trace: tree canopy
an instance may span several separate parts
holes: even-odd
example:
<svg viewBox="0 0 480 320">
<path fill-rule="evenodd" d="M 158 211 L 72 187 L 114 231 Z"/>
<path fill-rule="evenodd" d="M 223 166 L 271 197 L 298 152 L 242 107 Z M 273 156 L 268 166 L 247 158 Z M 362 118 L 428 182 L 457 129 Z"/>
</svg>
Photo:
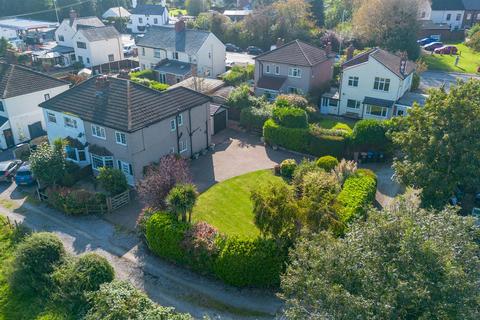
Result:
<svg viewBox="0 0 480 320">
<path fill-rule="evenodd" d="M 371 209 L 366 221 L 354 223 L 344 238 L 335 238 L 329 233 L 324 232 L 316 235 L 303 237 L 291 252 L 291 262 L 281 282 L 282 298 L 286 300 L 285 316 L 289 319 L 479 319 L 480 292 L 478 288 L 480 276 L 479 233 L 472 218 L 460 217 L 454 209 L 448 208 L 440 212 L 419 208 L 418 198 L 411 192 L 399 199 L 391 208 L 380 211 Z"/>
<path fill-rule="evenodd" d="M 37 150 L 33 151 L 29 158 L 31 169 L 33 173 L 39 181 L 48 185 L 54 185 L 62 179 L 66 172 L 65 145 L 63 140 L 55 140 L 53 146 L 47 143 L 38 146 Z"/>
</svg>

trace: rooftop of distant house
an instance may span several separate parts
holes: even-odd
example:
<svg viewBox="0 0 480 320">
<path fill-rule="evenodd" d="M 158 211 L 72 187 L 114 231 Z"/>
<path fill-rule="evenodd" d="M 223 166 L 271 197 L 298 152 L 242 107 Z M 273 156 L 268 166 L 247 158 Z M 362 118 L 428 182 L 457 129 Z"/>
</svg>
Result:
<svg viewBox="0 0 480 320">
<path fill-rule="evenodd" d="M 299 40 L 294 40 L 271 51 L 266 52 L 255 57 L 256 60 L 279 63 L 303 66 L 313 66 L 328 60 L 329 59 L 325 50 L 319 48 Z"/>
<path fill-rule="evenodd" d="M 163 15 L 164 13 L 165 7 L 161 5 L 155 5 L 145 4 L 143 5 L 138 5 L 133 9 L 131 11 L 132 14 L 141 15 Z"/>
</svg>

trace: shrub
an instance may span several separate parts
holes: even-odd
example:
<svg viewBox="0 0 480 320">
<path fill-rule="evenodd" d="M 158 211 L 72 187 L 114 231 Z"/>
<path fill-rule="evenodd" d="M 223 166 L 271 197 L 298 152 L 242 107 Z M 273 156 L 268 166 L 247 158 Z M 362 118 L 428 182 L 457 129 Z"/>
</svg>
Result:
<svg viewBox="0 0 480 320">
<path fill-rule="evenodd" d="M 47 188 L 48 203 L 53 207 L 58 210 L 70 215 L 77 215 L 88 214 L 90 209 L 94 208 L 97 209 L 101 206 L 106 205 L 106 198 L 104 194 L 100 193 L 93 193 L 86 190 L 71 189 L 66 187 L 62 187 L 58 188 Z"/>
<path fill-rule="evenodd" d="M 276 123 L 282 126 L 289 128 L 307 128 L 308 124 L 307 115 L 305 111 L 301 109 L 292 107 L 277 107 L 273 109 L 272 116 Z"/>
<path fill-rule="evenodd" d="M 340 135 L 331 135 L 327 133 L 322 133 L 314 130 L 311 125 L 308 137 L 306 148 L 306 152 L 315 156 L 320 156 L 331 155 L 339 158 L 343 156 L 345 152 L 346 142 L 345 137 Z"/>
<path fill-rule="evenodd" d="M 146 238 L 149 249 L 156 254 L 176 262 L 183 263 L 187 262 L 187 258 L 183 250 L 182 245 L 184 239 L 184 235 L 190 226 L 187 223 L 179 222 L 170 214 L 163 212 L 159 212 L 151 216 L 152 217 L 147 221 L 146 230 Z"/>
<path fill-rule="evenodd" d="M 338 165 L 333 169 L 333 173 L 336 177 L 336 178 L 340 185 L 344 185 L 343 184 L 347 178 L 357 171 L 357 165 L 355 161 L 351 161 L 343 159 L 342 159 Z"/>
<path fill-rule="evenodd" d="M 33 173 L 39 181 L 47 185 L 54 185 L 60 182 L 65 173 L 66 161 L 64 151 L 64 144 L 62 140 L 55 140 L 53 146 L 47 143 L 43 143 L 32 152 L 29 158 L 31 169 Z"/>
<path fill-rule="evenodd" d="M 240 124 L 244 127 L 249 130 L 262 130 L 265 121 L 269 119 L 272 115 L 273 107 L 270 105 L 266 105 L 259 108 L 255 107 L 250 107 L 242 109 L 240 115 Z"/>
<path fill-rule="evenodd" d="M 316 164 L 319 167 L 323 169 L 328 172 L 332 171 L 338 164 L 339 163 L 337 159 L 335 157 L 331 156 L 324 156 L 317 159 Z"/>
<path fill-rule="evenodd" d="M 287 107 L 287 106 L 299 108 L 305 110 L 308 106 L 308 102 L 306 98 L 300 95 L 294 94 L 282 94 L 276 97 L 276 105 L 279 107 Z"/>
<path fill-rule="evenodd" d="M 250 240 L 252 239 L 242 240 L 233 237 L 226 239 L 219 254 L 214 266 L 215 274 L 226 283 L 236 286 L 250 286 L 273 287 L 278 285 L 280 275 L 284 269 L 284 264 L 286 260 L 286 254 L 283 250 L 278 248 L 273 240 L 263 239 Z"/>
<path fill-rule="evenodd" d="M 13 271 L 10 276 L 9 280 L 11 289 L 21 294 L 35 295 L 41 297 L 48 294 L 52 288 L 52 284 L 51 275 L 57 266 L 61 264 L 64 260 L 66 254 L 63 244 L 55 234 L 42 232 L 33 234 L 20 243 L 15 253 L 15 258 L 13 264 Z"/>
<path fill-rule="evenodd" d="M 297 165 L 296 161 L 293 159 L 286 159 L 282 161 L 280 165 L 280 173 L 283 177 L 288 178 L 292 178 L 294 172 Z"/>
<path fill-rule="evenodd" d="M 93 292 L 88 295 L 91 307 L 85 317 L 85 320 L 142 320 L 164 319 L 173 320 L 192 320 L 191 316 L 187 314 L 181 314 L 175 313 L 173 308 L 168 308 L 157 305 L 142 292 L 134 287 L 130 283 L 122 281 L 114 281 L 112 282 L 103 284 L 98 291 Z"/>
<path fill-rule="evenodd" d="M 357 171 L 345 180 L 342 190 L 337 197 L 338 207 L 337 212 L 341 220 L 345 223 L 349 223 L 358 218 L 362 217 L 366 214 L 367 206 L 373 204 L 375 198 L 377 183 L 376 176 L 371 170 L 359 169 Z"/>
<path fill-rule="evenodd" d="M 217 229 L 205 222 L 198 222 L 186 231 L 183 239 L 182 246 L 185 251 L 189 261 L 189 265 L 196 270 L 202 273 L 213 273 L 213 267 L 215 259 L 218 255 L 219 249 L 217 241 L 220 235 Z"/>
<path fill-rule="evenodd" d="M 56 286 L 56 291 L 54 300 L 69 310 L 76 314 L 83 314 L 87 306 L 87 293 L 98 290 L 103 283 L 110 282 L 114 279 L 114 271 L 112 267 L 105 258 L 94 253 L 87 253 L 76 260 L 66 264 L 55 271 L 53 276 Z"/>
<path fill-rule="evenodd" d="M 244 108 L 250 107 L 252 104 L 252 100 L 256 98 L 251 96 L 251 94 L 250 89 L 248 85 L 242 85 L 240 86 L 235 88 L 229 95 L 227 99 L 227 105 L 229 106 L 240 110 Z"/>
<path fill-rule="evenodd" d="M 472 49 L 476 51 L 480 51 L 480 32 L 477 32 L 471 36 L 467 43 L 468 46 L 472 48 Z"/>
<path fill-rule="evenodd" d="M 155 81 L 151 81 L 150 84 L 150 88 L 156 90 L 160 91 L 164 91 L 168 89 L 170 85 L 162 83 Z"/>
<path fill-rule="evenodd" d="M 224 82 L 228 85 L 233 86 L 237 86 L 246 81 L 253 79 L 255 65 L 248 65 L 244 67 L 240 66 L 233 66 L 228 73 L 224 76 L 223 77 Z"/>
<path fill-rule="evenodd" d="M 473 27 L 469 29 L 467 35 L 468 33 L 468 37 L 472 37 L 474 35 L 478 33 L 480 33 L 480 23 L 478 23 L 473 26 Z"/>
<path fill-rule="evenodd" d="M 198 194 L 195 185 L 191 184 L 178 184 L 170 190 L 168 194 L 166 199 L 170 212 L 174 215 L 177 220 L 181 214 L 183 223 L 187 221 L 187 212 L 188 214 L 188 222 L 191 222 L 191 213 L 196 202 Z"/>
<path fill-rule="evenodd" d="M 113 168 L 101 167 L 97 179 L 102 187 L 112 196 L 122 193 L 128 189 L 128 184 L 125 176 L 121 170 Z"/>
<path fill-rule="evenodd" d="M 412 80 L 411 91 L 416 91 L 418 89 L 420 85 L 421 79 L 418 73 L 416 71 L 413 75 Z"/>
<path fill-rule="evenodd" d="M 292 180 L 292 184 L 298 189 L 302 184 L 305 176 L 308 173 L 313 172 L 317 172 L 322 170 L 317 165 L 314 161 L 310 161 L 306 159 L 304 159 L 301 163 L 297 165 L 293 174 Z"/>
<path fill-rule="evenodd" d="M 130 76 L 133 80 L 133 78 L 142 78 L 151 80 L 155 80 L 156 78 L 154 70 L 150 69 L 144 69 L 146 70 L 142 70 L 130 73 Z"/>
<path fill-rule="evenodd" d="M 144 207 L 140 213 L 137 219 L 136 224 L 137 232 L 143 237 L 145 236 L 147 223 L 151 216 L 155 213 L 155 209 L 151 207 Z"/>
<path fill-rule="evenodd" d="M 354 149 L 359 150 L 365 150 L 365 149 L 381 151 L 386 151 L 389 147 L 391 143 L 389 139 L 387 138 L 386 133 L 387 132 L 386 123 L 380 120 L 366 119 L 357 122 L 354 127 L 353 132 L 351 139 Z"/>
<path fill-rule="evenodd" d="M 75 183 L 79 181 L 81 177 L 81 170 L 80 166 L 70 161 L 66 161 L 65 166 L 65 172 L 60 181 L 59 180 L 59 185 L 67 187 L 72 187 Z"/>
</svg>

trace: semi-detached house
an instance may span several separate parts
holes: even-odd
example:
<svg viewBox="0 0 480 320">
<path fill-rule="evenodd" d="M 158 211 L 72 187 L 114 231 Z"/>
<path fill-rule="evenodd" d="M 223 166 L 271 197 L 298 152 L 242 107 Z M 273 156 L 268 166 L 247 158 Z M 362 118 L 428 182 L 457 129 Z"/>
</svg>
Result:
<svg viewBox="0 0 480 320">
<path fill-rule="evenodd" d="M 184 157 L 189 157 L 207 148 L 210 143 L 209 115 L 210 97 L 183 87 L 161 92 L 127 80 L 102 76 L 97 76 L 87 80 L 60 95 L 41 104 L 47 124 L 48 139 L 51 143 L 58 138 L 66 139 L 69 143 L 66 151 L 68 159 L 82 166 L 91 165 L 95 174 L 102 167 L 111 167 L 121 169 L 130 185 L 142 178 L 145 166 L 157 161 L 165 154 L 176 153 Z"/>
</svg>

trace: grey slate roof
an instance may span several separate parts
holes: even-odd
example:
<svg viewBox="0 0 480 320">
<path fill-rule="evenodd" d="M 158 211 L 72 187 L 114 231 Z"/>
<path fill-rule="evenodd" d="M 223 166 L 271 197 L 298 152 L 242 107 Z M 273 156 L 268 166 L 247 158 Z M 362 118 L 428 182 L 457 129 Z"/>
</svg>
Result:
<svg viewBox="0 0 480 320">
<path fill-rule="evenodd" d="M 155 67 L 154 70 L 158 71 L 159 72 L 167 73 L 177 75 L 186 75 L 190 73 L 191 71 L 191 64 L 189 63 L 174 60 L 170 60 L 166 59 Z"/>
<path fill-rule="evenodd" d="M 132 14 L 143 15 L 163 15 L 164 9 L 165 9 L 163 6 L 159 5 L 150 5 L 146 4 L 144 5 L 137 5 L 136 8 L 132 9 L 131 12 Z"/>
<path fill-rule="evenodd" d="M 14 97 L 58 87 L 68 85 L 69 83 L 30 69 L 22 66 L 0 62 L 0 98 L 5 99 Z"/>
<path fill-rule="evenodd" d="M 118 38 L 120 37 L 120 33 L 112 26 L 104 26 L 106 27 L 87 28 L 77 31 L 84 35 L 87 40 L 91 42 Z"/>
<path fill-rule="evenodd" d="M 467 10 L 480 10 L 480 0 L 463 0 L 464 8 Z"/>
<path fill-rule="evenodd" d="M 285 82 L 287 78 L 286 77 L 282 77 L 268 76 L 264 75 L 258 80 L 257 85 L 258 88 L 273 90 L 277 91 L 282 87 Z"/>
<path fill-rule="evenodd" d="M 363 103 L 365 104 L 378 106 L 385 107 L 393 107 L 394 103 L 395 103 L 394 101 L 377 98 L 365 96 Z"/>
<path fill-rule="evenodd" d="M 278 63 L 303 66 L 313 66 L 324 61 L 329 60 L 324 50 L 298 40 L 290 42 L 271 51 L 258 55 L 255 59 L 257 60 Z"/>
<path fill-rule="evenodd" d="M 57 52 L 62 54 L 67 53 L 72 53 L 74 52 L 74 48 L 66 46 L 58 45 L 57 45 L 50 50 L 53 52 Z"/>
<path fill-rule="evenodd" d="M 138 40 L 137 46 L 164 49 L 172 51 L 184 52 L 188 54 L 196 54 L 206 40 L 210 33 L 206 31 L 200 30 L 186 29 L 181 32 L 175 32 L 174 27 L 164 26 L 151 26 L 143 37 Z"/>
<path fill-rule="evenodd" d="M 97 17 L 93 16 L 89 17 L 79 17 L 74 19 L 72 27 L 76 30 L 87 27 L 101 27 L 105 26 L 103 22 Z"/>
<path fill-rule="evenodd" d="M 400 66 L 401 58 L 398 56 L 382 49 L 376 48 L 371 49 L 358 55 L 347 61 L 342 64 L 342 69 L 363 63 L 368 61 L 370 56 L 382 64 L 400 78 L 405 79 L 409 75 L 415 70 L 415 63 L 411 61 L 407 61 L 406 69 L 404 76 L 400 71 Z"/>
<path fill-rule="evenodd" d="M 464 10 L 464 5 L 462 1 L 463 0 L 432 0 L 432 4 L 431 6 L 432 10 Z"/>
<path fill-rule="evenodd" d="M 416 101 L 420 106 L 424 106 L 428 97 L 428 95 L 414 92 L 407 92 L 395 103 L 397 104 L 405 106 L 412 106 Z"/>
<path fill-rule="evenodd" d="M 97 96 L 96 79 L 99 77 L 92 77 L 69 90 L 60 94 L 49 100 L 42 103 L 40 107 L 56 111 L 74 114 L 83 120 L 126 132 L 136 131 L 174 115 L 179 111 L 187 110 L 210 101 L 209 97 L 189 89 L 181 87 L 174 89 L 160 92 L 127 80 L 108 77 L 109 88 L 104 95 L 105 99 Z"/>
</svg>

